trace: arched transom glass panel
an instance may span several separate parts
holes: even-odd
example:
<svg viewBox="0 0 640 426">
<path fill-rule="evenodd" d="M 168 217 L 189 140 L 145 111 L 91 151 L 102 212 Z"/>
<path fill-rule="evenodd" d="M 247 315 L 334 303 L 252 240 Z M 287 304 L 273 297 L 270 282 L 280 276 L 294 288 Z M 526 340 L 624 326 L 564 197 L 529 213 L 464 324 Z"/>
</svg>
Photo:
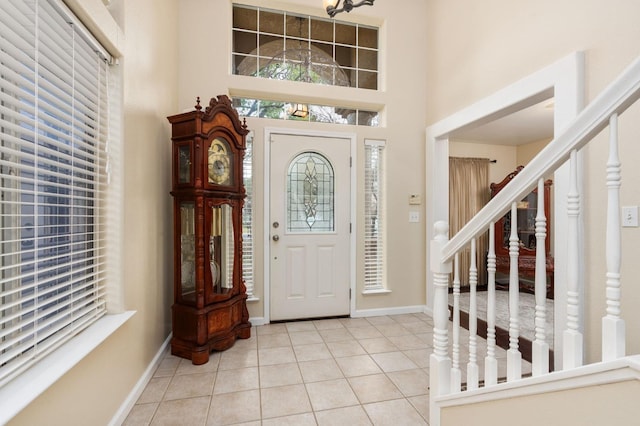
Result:
<svg viewBox="0 0 640 426">
<path fill-rule="evenodd" d="M 304 152 L 293 159 L 288 168 L 287 179 L 287 232 L 334 232 L 334 173 L 333 168 L 329 160 L 321 154 L 314 152 Z"/>
</svg>

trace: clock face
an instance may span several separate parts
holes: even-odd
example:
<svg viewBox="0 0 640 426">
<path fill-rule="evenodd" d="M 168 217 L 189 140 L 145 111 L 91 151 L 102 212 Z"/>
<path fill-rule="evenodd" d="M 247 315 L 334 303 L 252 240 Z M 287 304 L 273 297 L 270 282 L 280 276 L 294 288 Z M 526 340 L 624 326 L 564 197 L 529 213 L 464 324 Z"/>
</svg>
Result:
<svg viewBox="0 0 640 426">
<path fill-rule="evenodd" d="M 224 139 L 216 138 L 211 143 L 208 152 L 208 179 L 209 183 L 213 183 L 219 185 L 227 185 L 231 184 L 231 170 L 232 164 L 231 159 L 231 155 L 228 144 Z"/>
</svg>

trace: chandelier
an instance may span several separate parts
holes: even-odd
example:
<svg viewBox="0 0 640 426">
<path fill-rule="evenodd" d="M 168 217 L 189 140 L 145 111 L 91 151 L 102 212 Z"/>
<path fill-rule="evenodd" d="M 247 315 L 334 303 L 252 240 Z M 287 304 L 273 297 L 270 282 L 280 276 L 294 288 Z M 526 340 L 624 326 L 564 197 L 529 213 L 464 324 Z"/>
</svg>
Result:
<svg viewBox="0 0 640 426">
<path fill-rule="evenodd" d="M 350 12 L 353 8 L 357 8 L 363 5 L 373 5 L 374 0 L 362 0 L 354 4 L 353 0 L 343 0 L 342 2 L 343 4 L 341 8 L 338 8 L 342 0 L 323 0 L 323 4 L 329 16 L 333 18 L 337 14 L 343 12 Z"/>
</svg>

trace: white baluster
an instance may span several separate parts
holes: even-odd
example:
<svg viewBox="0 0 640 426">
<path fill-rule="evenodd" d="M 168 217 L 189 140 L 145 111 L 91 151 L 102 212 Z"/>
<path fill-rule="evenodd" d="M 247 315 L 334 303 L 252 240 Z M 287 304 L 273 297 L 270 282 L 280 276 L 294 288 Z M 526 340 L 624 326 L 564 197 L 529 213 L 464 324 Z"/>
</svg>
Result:
<svg viewBox="0 0 640 426">
<path fill-rule="evenodd" d="M 575 150 L 570 153 L 570 182 L 568 195 L 567 210 L 568 215 L 567 244 L 568 251 L 567 260 L 567 328 L 563 334 L 563 369 L 568 370 L 582 365 L 583 353 L 583 338 L 582 334 L 579 330 L 579 322 L 578 263 L 578 233 L 579 225 L 578 221 L 579 213 L 580 196 L 577 187 L 577 153 Z"/>
<path fill-rule="evenodd" d="M 495 242 L 495 224 L 492 222 L 489 229 L 489 246 L 487 260 L 488 286 L 487 301 L 487 355 L 485 358 L 485 386 L 489 386 L 497 384 L 497 362 L 495 354 L 496 340 L 495 317 L 495 283 L 496 265 Z"/>
<path fill-rule="evenodd" d="M 549 346 L 546 340 L 546 301 L 547 285 L 546 262 L 546 223 L 544 199 L 544 181 L 541 177 L 538 182 L 537 205 L 537 212 L 535 224 L 536 248 L 535 281 L 535 337 L 532 346 L 532 374 L 536 376 L 549 373 Z"/>
<path fill-rule="evenodd" d="M 521 354 L 519 351 L 519 279 L 518 262 L 520 245 L 517 230 L 517 203 L 513 202 L 511 208 L 511 228 L 509 248 L 510 262 L 509 289 L 509 348 L 507 352 L 507 381 L 517 380 L 521 378 Z"/>
<path fill-rule="evenodd" d="M 450 394 L 450 382 L 451 360 L 448 356 L 448 289 L 449 275 L 452 269 L 451 262 L 442 263 L 442 249 L 447 241 L 449 228 L 447 222 L 439 221 L 434 224 L 434 232 L 435 238 L 430 243 L 430 267 L 433 274 L 434 286 L 434 295 L 433 314 L 434 324 L 433 351 L 430 357 L 430 402 L 430 424 L 435 425 L 439 424 L 439 410 L 434 401 L 434 396 Z"/>
<path fill-rule="evenodd" d="M 607 267 L 606 282 L 606 315 L 602 320 L 602 361 L 608 361 L 625 356 L 625 321 L 620 317 L 621 285 L 620 277 L 621 263 L 620 194 L 621 178 L 621 166 L 618 153 L 618 125 L 617 114 L 613 114 L 610 118 L 610 129 L 609 156 L 607 164 L 607 178 L 608 196 L 606 242 L 606 263 Z"/>
<path fill-rule="evenodd" d="M 454 263 L 453 297 L 453 331 L 452 360 L 451 383 L 451 392 L 453 393 L 461 391 L 461 371 L 459 362 L 460 358 L 460 347 L 459 343 L 460 337 L 460 291 L 459 254 L 456 252 Z"/>
<path fill-rule="evenodd" d="M 476 256 L 476 240 L 474 237 L 471 241 L 470 266 L 469 273 L 470 296 L 469 315 L 469 360 L 467 366 L 467 390 L 478 389 L 479 377 L 479 373 L 477 361 L 477 284 L 478 280 Z"/>
</svg>

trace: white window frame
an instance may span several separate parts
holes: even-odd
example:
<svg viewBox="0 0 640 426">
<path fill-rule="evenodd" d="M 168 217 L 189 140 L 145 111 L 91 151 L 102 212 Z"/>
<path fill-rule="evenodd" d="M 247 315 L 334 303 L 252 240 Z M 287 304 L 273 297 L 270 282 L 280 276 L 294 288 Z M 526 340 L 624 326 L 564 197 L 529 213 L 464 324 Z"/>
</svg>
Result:
<svg viewBox="0 0 640 426">
<path fill-rule="evenodd" d="M 42 4 L 51 6 L 39 22 L 45 27 L 52 25 L 69 25 L 68 29 L 73 28 L 74 38 L 88 44 L 88 51 L 99 52 L 109 64 L 107 68 L 108 88 L 105 97 L 98 99 L 104 107 L 107 123 L 100 137 L 106 138 L 108 145 L 108 154 L 103 165 L 105 181 L 97 199 L 104 206 L 109 205 L 109 213 L 97 216 L 93 225 L 104 231 L 102 242 L 92 250 L 100 252 L 102 267 L 94 265 L 94 269 L 103 277 L 106 315 L 96 316 L 91 324 L 64 338 L 62 343 L 26 364 L 20 370 L 19 374 L 7 376 L 7 382 L 0 386 L 0 424 L 6 423 L 80 361 L 130 318 L 135 312 L 124 312 L 122 294 L 122 199 L 123 195 L 121 157 L 122 148 L 121 125 L 122 102 L 121 78 L 122 72 L 99 42 L 95 40 L 62 0 L 34 0 L 30 2 L 19 1 L 14 3 L 3 2 L 2 8 L 7 8 L 0 19 L 6 18 L 7 22 L 19 20 L 21 14 L 17 11 L 26 8 L 39 11 Z M 81 14 L 97 28 L 118 28 L 104 6 L 99 10 L 74 3 L 74 7 L 82 10 Z M 103 40 L 116 55 L 120 51 L 117 34 L 114 40 Z M 36 43 L 36 69 L 45 59 L 45 53 L 39 50 L 41 46 Z M 24 34 L 32 32 L 33 37 L 42 28 L 35 25 L 23 28 Z M 19 51 L 23 46 L 7 43 L 7 50 Z M 73 84 L 79 84 L 80 71 L 73 73 Z M 0 119 L 0 127 L 13 125 L 12 121 Z M 10 55 L 5 55 L 5 63 L 11 62 Z M 10 67 L 5 67 L 3 72 L 10 72 Z M 38 98 L 37 88 L 32 97 Z M 48 29 L 49 34 L 55 34 L 55 30 Z M 51 99 L 55 102 L 57 95 L 53 94 Z M 37 116 L 33 122 L 38 123 Z"/>
<path fill-rule="evenodd" d="M 253 210 L 254 200 L 253 160 L 254 136 L 253 130 L 246 136 L 246 147 L 243 162 L 243 177 L 246 193 L 242 214 L 243 230 L 242 259 L 242 265 L 243 269 L 242 274 L 245 284 L 248 301 L 256 301 L 260 300 L 254 294 L 255 285 L 254 274 L 254 223 L 255 219 Z"/>
<path fill-rule="evenodd" d="M 386 250 L 385 231 L 386 227 L 385 218 L 385 154 L 386 140 L 365 139 L 364 171 L 365 175 L 364 183 L 365 187 L 364 192 L 365 199 L 364 206 L 365 210 L 364 219 L 364 287 L 363 294 L 383 294 L 391 292 L 386 285 Z"/>
</svg>

